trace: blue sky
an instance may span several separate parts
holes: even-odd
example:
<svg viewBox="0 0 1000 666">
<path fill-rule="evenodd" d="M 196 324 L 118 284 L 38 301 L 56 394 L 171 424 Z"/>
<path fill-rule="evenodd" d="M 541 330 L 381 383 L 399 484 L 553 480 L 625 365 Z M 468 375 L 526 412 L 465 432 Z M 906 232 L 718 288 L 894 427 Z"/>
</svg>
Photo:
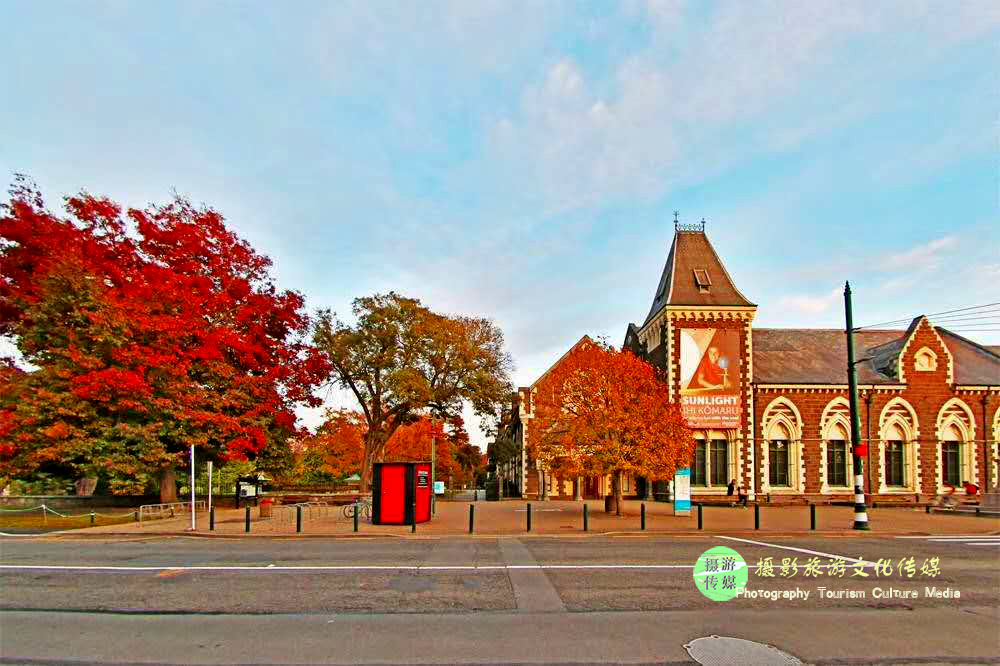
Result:
<svg viewBox="0 0 1000 666">
<path fill-rule="evenodd" d="M 845 278 L 853 283 L 858 324 L 1000 301 L 998 146 L 1000 7 L 996 2 L 853 2 L 503 2 L 459 0 L 452 2 L 263 3 L 11 2 L 0 3 L 0 23 L 9 27 L 0 45 L 0 174 L 29 173 L 51 201 L 84 188 L 133 205 L 164 200 L 174 190 L 219 209 L 237 231 L 274 260 L 279 284 L 305 293 L 309 305 L 347 313 L 352 297 L 392 289 L 420 298 L 435 310 L 491 316 L 503 329 L 516 364 L 515 383 L 528 384 L 585 332 L 621 342 L 628 321 L 641 322 L 648 308 L 672 237 L 674 209 L 688 222 L 701 220 L 738 286 L 759 306 L 759 326 L 842 327 L 841 289 Z M 1000 345 L 1000 332 L 964 331 L 971 338 Z"/>
</svg>

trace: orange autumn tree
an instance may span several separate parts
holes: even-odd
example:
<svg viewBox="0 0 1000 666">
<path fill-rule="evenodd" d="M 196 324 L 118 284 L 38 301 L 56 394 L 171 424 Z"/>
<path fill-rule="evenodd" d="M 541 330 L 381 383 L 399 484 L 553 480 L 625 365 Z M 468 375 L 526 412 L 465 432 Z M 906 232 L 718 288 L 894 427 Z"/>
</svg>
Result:
<svg viewBox="0 0 1000 666">
<path fill-rule="evenodd" d="M 360 473 L 364 457 L 366 426 L 364 415 L 355 410 L 328 410 L 324 422 L 313 435 L 304 439 L 297 451 L 299 463 L 296 473 L 299 477 L 308 477 L 311 472 L 318 471 L 341 478 Z M 461 417 L 448 421 L 450 432 L 446 431 L 442 422 L 423 415 L 415 422 L 398 428 L 388 441 L 382 456 L 383 461 L 424 461 L 430 459 L 431 441 L 435 440 L 436 458 L 436 479 L 447 480 L 459 476 L 463 473 L 455 454 L 457 445 L 468 439 Z"/>
<path fill-rule="evenodd" d="M 655 368 L 628 351 L 619 351 L 599 342 L 580 346 L 551 371 L 533 397 L 534 416 L 528 424 L 530 453 L 555 471 L 571 475 L 611 475 L 617 515 L 622 515 L 622 475 L 628 473 L 655 479 L 671 478 L 677 469 L 689 466 L 694 450 L 693 434 L 682 417 L 679 404 L 670 400 L 667 385 L 658 378 Z"/>
</svg>

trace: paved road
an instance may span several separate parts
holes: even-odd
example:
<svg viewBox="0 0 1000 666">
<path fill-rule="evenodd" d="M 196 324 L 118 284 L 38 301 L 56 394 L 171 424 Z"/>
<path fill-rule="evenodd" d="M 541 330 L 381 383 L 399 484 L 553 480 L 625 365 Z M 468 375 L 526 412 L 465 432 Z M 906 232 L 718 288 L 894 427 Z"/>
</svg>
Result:
<svg viewBox="0 0 1000 666">
<path fill-rule="evenodd" d="M 365 539 L 212 540 L 195 538 L 105 540 L 7 539 L 0 543 L 0 661 L 50 663 L 588 663 L 593 662 L 692 663 L 684 645 L 695 638 L 718 633 L 771 644 L 810 663 L 863 663 L 891 659 L 898 663 L 1000 663 L 1000 537 L 945 538 L 736 539 L 698 535 L 694 537 Z M 735 548 L 752 567 L 770 557 L 776 577 L 769 579 L 753 568 L 747 589 L 759 592 L 799 591 L 797 599 L 738 598 L 719 603 L 705 598 L 694 586 L 691 567 L 702 552 L 719 544 Z M 847 558 L 846 576 L 807 577 L 804 565 L 814 557 L 826 565 L 834 556 Z M 864 599 L 818 598 L 821 585 L 829 592 L 865 592 Z M 919 572 L 922 564 L 936 558 L 941 573 L 932 578 Z M 916 571 L 912 579 L 897 570 L 898 562 L 913 557 Z M 872 564 L 887 557 L 893 565 L 892 576 L 879 575 Z M 927 587 L 960 593 L 928 598 Z M 798 567 L 780 571 L 784 558 Z"/>
</svg>

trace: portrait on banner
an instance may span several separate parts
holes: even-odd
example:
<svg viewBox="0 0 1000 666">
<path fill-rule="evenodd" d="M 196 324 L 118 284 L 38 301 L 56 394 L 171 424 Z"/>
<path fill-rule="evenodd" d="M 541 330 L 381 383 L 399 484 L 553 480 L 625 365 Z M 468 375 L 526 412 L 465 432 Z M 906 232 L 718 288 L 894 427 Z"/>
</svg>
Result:
<svg viewBox="0 0 1000 666">
<path fill-rule="evenodd" d="M 739 427 L 742 404 L 740 391 L 741 377 L 740 331 L 733 329 L 709 328 L 686 328 L 680 330 L 680 379 L 682 411 L 690 426 L 707 428 L 730 429 Z"/>
</svg>

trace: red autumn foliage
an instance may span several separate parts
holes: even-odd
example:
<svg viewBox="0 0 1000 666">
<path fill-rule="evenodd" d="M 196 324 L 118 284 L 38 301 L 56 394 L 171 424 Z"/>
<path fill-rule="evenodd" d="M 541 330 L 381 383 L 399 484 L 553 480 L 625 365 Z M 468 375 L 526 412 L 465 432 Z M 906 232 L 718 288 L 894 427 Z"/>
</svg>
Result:
<svg viewBox="0 0 1000 666">
<path fill-rule="evenodd" d="M 532 397 L 534 415 L 529 424 L 529 446 L 532 457 L 544 461 L 550 469 L 572 475 L 611 475 L 617 510 L 620 516 L 622 495 L 621 476 L 629 473 L 656 479 L 669 479 L 677 469 L 688 465 L 693 456 L 694 445 L 693 434 L 682 416 L 679 404 L 670 400 L 668 388 L 652 366 L 628 351 L 620 351 L 598 343 L 589 342 L 575 348 L 551 370 Z"/>
<path fill-rule="evenodd" d="M 150 476 L 181 462 L 188 446 L 196 445 L 204 456 L 225 460 L 267 455 L 269 447 L 283 448 L 295 431 L 294 406 L 317 403 L 310 390 L 329 372 L 325 362 L 303 338 L 309 327 L 301 294 L 276 289 L 269 276 L 270 261 L 233 233 L 216 210 L 197 208 L 180 197 L 165 205 L 124 212 L 117 203 L 87 194 L 66 198 L 64 218 L 47 210 L 37 190 L 19 178 L 8 203 L 0 208 L 0 334 L 13 337 L 30 371 L 4 370 L 0 392 L 0 476 L 29 472 L 47 461 L 56 461 L 84 475 L 110 469 L 112 490 L 130 493 L 142 488 Z"/>
<path fill-rule="evenodd" d="M 471 446 L 461 418 L 454 418 L 445 423 L 424 416 L 412 423 L 399 427 L 388 440 L 382 461 L 429 461 L 432 438 L 436 443 L 436 478 L 452 485 L 467 484 L 474 479 L 480 458 L 477 448 Z M 315 435 L 303 439 L 300 451 L 304 463 L 320 466 L 322 472 L 341 478 L 362 472 L 366 423 L 363 413 L 347 410 L 331 410 Z M 301 469 L 298 474 L 305 477 L 311 470 Z"/>
</svg>

